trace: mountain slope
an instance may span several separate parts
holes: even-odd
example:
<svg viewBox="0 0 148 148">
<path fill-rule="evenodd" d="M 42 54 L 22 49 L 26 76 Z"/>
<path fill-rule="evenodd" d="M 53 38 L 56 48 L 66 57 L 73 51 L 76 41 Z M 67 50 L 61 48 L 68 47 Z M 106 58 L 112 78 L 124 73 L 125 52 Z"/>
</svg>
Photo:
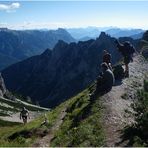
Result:
<svg viewBox="0 0 148 148">
<path fill-rule="evenodd" d="M 0 70 L 1 70 L 13 64 L 18 62 L 19 60 L 10 56 L 5 55 L 0 53 Z"/>
<path fill-rule="evenodd" d="M 45 106 L 53 107 L 70 97 L 75 95 L 91 84 L 96 78 L 99 72 L 100 65 L 102 61 L 102 53 L 104 49 L 108 49 L 112 56 L 112 63 L 115 63 L 121 59 L 121 56 L 115 46 L 116 46 L 114 42 L 115 38 L 109 36 L 102 32 L 99 37 L 95 40 L 91 40 L 83 42 L 73 43 L 68 44 L 62 41 L 59 41 L 54 48 L 53 51 L 47 49 L 43 54 L 36 56 L 30 58 L 18 63 L 11 66 L 2 71 L 2 74 L 5 80 L 6 85 L 10 91 L 14 91 L 27 96 L 31 97 L 34 102 L 38 101 L 41 105 Z M 129 38 L 125 38 L 125 40 L 129 40 L 136 46 L 138 40 L 134 41 L 133 39 Z M 124 41 L 124 37 L 120 40 Z"/>
<path fill-rule="evenodd" d="M 76 39 L 82 41 L 83 38 L 87 37 L 91 38 L 95 38 L 99 36 L 101 32 L 102 31 L 98 29 L 100 28 L 94 27 L 88 27 L 86 28 L 73 28 L 65 29 Z"/>
<path fill-rule="evenodd" d="M 13 65 L 2 71 L 2 74 L 5 80 L 6 85 L 11 91 L 15 91 L 27 96 L 31 97 L 33 101 L 39 101 L 42 106 L 48 104 L 52 106 L 58 104 L 65 99 L 66 99 L 82 90 L 87 86 L 94 81 L 98 73 L 98 67 L 101 62 L 102 51 L 107 48 L 113 53 L 114 51 L 113 59 L 113 63 L 118 60 L 119 57 L 114 45 L 114 39 L 102 33 L 97 40 L 90 40 L 86 42 L 81 42 L 68 44 L 62 41 L 59 41 L 54 48 L 53 51 L 47 50 L 41 55 L 32 57 L 19 63 Z"/>
<path fill-rule="evenodd" d="M 49 122 L 47 126 L 40 127 L 40 125 L 44 118 L 43 116 L 29 123 L 24 127 L 22 127 L 19 125 L 12 129 L 11 130 L 7 127 L 8 130 L 4 132 L 3 129 L 0 134 L 2 138 L 0 141 L 0 146 L 42 146 L 54 146 L 58 147 L 59 146 L 88 146 L 86 147 L 93 146 L 133 146 L 128 144 L 130 138 L 123 142 L 122 131 L 126 125 L 130 125 L 134 122 L 134 118 L 133 114 L 127 114 L 134 111 L 130 105 L 136 100 L 136 91 L 143 87 L 143 80 L 148 71 L 148 64 L 141 55 L 139 55 L 134 57 L 134 62 L 130 64 L 130 77 L 125 79 L 122 81 L 117 81 L 116 84 L 111 91 L 104 95 L 91 100 L 89 94 L 92 93 L 95 88 L 95 85 L 92 85 L 79 94 L 72 98 L 66 101 L 47 114 L 47 117 Z M 45 138 L 49 138 L 48 140 Z M 3 142 L 5 139 L 5 143 Z"/>
<path fill-rule="evenodd" d="M 87 40 L 90 38 L 93 39 L 100 35 L 100 34 L 103 30 L 106 34 L 108 34 L 113 37 L 119 38 L 120 37 L 130 37 L 130 36 L 134 39 L 138 39 L 142 37 L 142 35 L 144 32 L 144 30 L 140 29 L 126 29 L 114 27 L 88 27 L 86 28 L 74 28 L 66 29 L 74 38 L 80 41 Z"/>
<path fill-rule="evenodd" d="M 6 87 L 3 79 L 0 73 L 0 119 L 6 120 L 6 121 L 21 122 L 23 122 L 19 120 L 20 109 L 21 111 L 22 109 L 22 107 L 26 107 L 30 112 L 32 118 L 31 120 L 36 116 L 41 114 L 42 113 L 38 111 L 48 111 L 49 109 L 37 106 L 23 101 L 19 99 L 11 93 L 8 91 Z M 3 120 L 0 120 L 1 121 Z"/>
<path fill-rule="evenodd" d="M 143 83 L 144 79 L 148 74 L 148 62 L 140 55 L 139 55 L 134 58 L 134 62 L 129 64 L 130 70 L 130 77 L 126 79 L 124 79 L 121 83 L 117 83 L 117 84 L 118 85 L 113 87 L 112 91 L 103 96 L 101 100 L 106 109 L 104 121 L 105 121 L 104 127 L 106 130 L 106 140 L 107 146 L 130 146 L 132 145 L 127 145 L 130 139 L 125 140 L 127 141 L 122 141 L 123 135 L 123 130 L 125 126 L 128 126 L 134 123 L 134 118 L 132 104 L 136 101 L 136 97 L 137 91 L 138 90 L 143 88 Z"/>
<path fill-rule="evenodd" d="M 105 32 L 110 35 L 117 38 L 122 37 L 128 37 L 132 36 L 135 37 L 133 36 L 133 35 L 142 33 L 145 31 L 141 29 L 119 29 L 121 28 L 113 29 L 115 28 L 107 30 Z M 136 40 L 137 38 L 136 37 L 135 35 Z"/>
<path fill-rule="evenodd" d="M 147 60 L 148 58 L 148 31 L 146 31 L 143 36 L 143 38 L 141 42 L 142 54 Z"/>
<path fill-rule="evenodd" d="M 101 145 L 103 142 L 104 137 L 102 129 L 101 123 L 99 124 L 101 117 L 101 112 L 102 108 L 101 105 L 98 109 L 99 102 L 97 100 L 97 104 L 93 103 L 94 105 L 95 106 L 91 107 L 92 103 L 90 101 L 89 94 L 92 90 L 94 88 L 90 87 L 81 93 L 65 102 L 50 112 L 46 113 L 49 123 L 45 126 L 41 126 L 41 124 L 44 120 L 44 116 L 42 116 L 30 122 L 24 127 L 20 125 L 17 125 L 12 128 L 11 126 L 11 128 L 7 126 L 7 130 L 4 131 L 0 125 L 1 131 L 0 136 L 3 137 L 0 141 L 0 146 L 36 146 L 34 147 L 41 146 L 50 146 L 55 145 L 52 141 L 56 134 L 61 127 L 64 132 L 67 128 L 71 128 L 71 134 L 77 128 L 74 127 L 83 122 L 79 121 L 84 118 L 84 121 L 86 118 L 86 120 L 80 128 L 82 130 L 81 132 L 82 136 L 84 136 L 83 132 L 86 132 L 91 129 L 91 132 L 87 133 L 86 137 L 89 134 L 95 134 L 95 137 L 94 135 L 90 135 L 90 141 L 93 145 L 94 140 L 96 141 L 95 145 Z M 72 140 L 78 140 L 77 135 L 74 135 L 76 136 L 72 138 L 67 141 L 68 143 L 69 141 L 69 146 L 72 145 Z M 87 116 L 84 114 L 88 111 L 92 110 L 92 113 Z M 58 146 L 65 146 L 68 144 L 64 143 L 62 144 L 55 144 Z M 87 146 L 90 144 L 85 140 L 87 139 L 81 139 L 85 141 L 86 141 L 86 143 L 82 144 Z M 66 142 L 65 137 L 62 137 L 64 141 L 62 142 Z M 73 146 L 78 144 L 74 143 Z M 93 124 L 96 122 L 97 124 Z M 63 126 L 66 128 L 62 128 Z M 82 126 L 85 125 L 85 127 Z M 101 134 L 102 131 L 102 136 Z M 97 140 L 96 138 L 97 135 Z"/>
<path fill-rule="evenodd" d="M 71 35 L 65 30 L 60 28 L 57 30 L 50 30 L 46 31 L 38 30 L 28 30 L 20 31 L 5 29 L 6 30 L 0 29 L 0 54 L 11 57 L 13 59 L 22 60 L 26 58 L 35 55 L 40 54 L 47 48 L 51 48 L 51 50 L 58 41 L 59 40 L 63 40 L 66 42 L 70 43 L 75 41 L 75 39 L 71 37 Z M 1 64 L 0 62 L 0 67 L 4 68 L 5 67 L 4 62 L 3 60 Z M 7 63 L 8 63 L 6 66 L 11 64 L 12 62 L 7 59 Z"/>
</svg>

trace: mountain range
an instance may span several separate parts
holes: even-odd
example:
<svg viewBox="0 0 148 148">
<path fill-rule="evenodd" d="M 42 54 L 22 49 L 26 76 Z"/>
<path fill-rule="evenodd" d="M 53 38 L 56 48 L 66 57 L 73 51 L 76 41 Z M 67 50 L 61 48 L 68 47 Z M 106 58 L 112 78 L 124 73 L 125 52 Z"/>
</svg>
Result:
<svg viewBox="0 0 148 148">
<path fill-rule="evenodd" d="M 0 28 L 0 70 L 12 64 L 27 58 L 33 56 L 33 55 L 37 55 L 42 53 L 44 49 L 49 48 L 51 48 L 52 49 L 58 41 L 58 40 L 62 40 L 68 43 L 73 42 L 76 40 L 65 30 L 60 28 L 57 30 L 45 30 L 47 31 L 41 30 L 12 30 L 5 28 Z"/>
<path fill-rule="evenodd" d="M 144 32 L 144 30 L 140 29 L 128 29 L 113 27 L 89 27 L 85 28 L 71 28 L 67 29 L 67 30 L 74 38 L 78 40 L 85 41 L 91 38 L 95 39 L 95 38 L 99 36 L 102 31 L 103 31 L 112 36 L 113 37 L 119 38 L 120 37 L 132 37 L 133 39 L 137 39 L 141 38 Z"/>
<path fill-rule="evenodd" d="M 114 42 L 115 38 L 111 37 L 105 33 L 103 31 L 96 40 L 92 39 L 87 41 L 80 41 L 77 43 L 74 42 L 69 44 L 65 42 L 60 40 L 55 46 L 52 50 L 47 48 L 41 55 L 34 56 L 10 66 L 2 71 L 2 75 L 5 81 L 7 88 L 12 91 L 22 94 L 22 95 L 31 97 L 33 102 L 37 102 L 38 101 L 41 106 L 54 107 L 68 98 L 76 94 L 85 88 L 93 82 L 96 78 L 98 74 L 100 69 L 100 65 L 102 61 L 102 53 L 105 48 L 112 54 L 112 62 L 113 64 L 120 60 L 122 55 L 117 51 L 116 46 Z M 137 47 L 138 47 L 139 40 L 135 40 L 125 37 L 127 38 L 120 38 L 120 41 L 128 40 L 132 43 Z"/>
</svg>

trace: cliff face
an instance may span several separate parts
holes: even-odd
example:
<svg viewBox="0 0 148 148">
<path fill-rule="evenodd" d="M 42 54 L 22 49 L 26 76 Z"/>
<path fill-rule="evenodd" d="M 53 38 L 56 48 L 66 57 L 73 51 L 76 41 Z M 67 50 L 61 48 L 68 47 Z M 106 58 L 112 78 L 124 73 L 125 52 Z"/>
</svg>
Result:
<svg viewBox="0 0 148 148">
<path fill-rule="evenodd" d="M 142 54 L 147 60 L 148 58 L 148 32 L 147 30 L 144 34 L 141 42 Z"/>
<path fill-rule="evenodd" d="M 102 53 L 105 48 L 112 54 L 112 60 L 113 64 L 117 62 L 121 57 L 120 53 L 117 50 L 114 43 L 114 39 L 102 32 L 99 37 L 95 40 L 81 41 L 77 43 L 71 43 L 69 44 L 65 42 L 60 40 L 55 46 L 52 51 L 48 49 L 40 55 L 32 57 L 11 66 L 2 71 L 2 74 L 5 80 L 6 85 L 9 90 L 17 92 L 26 96 L 30 96 L 34 102 L 39 102 L 43 106 L 47 106 L 51 107 L 55 106 L 66 99 L 76 94 L 85 88 L 93 82 L 96 78 L 99 72 L 101 61 L 102 63 Z"/>
<path fill-rule="evenodd" d="M 1 75 L 1 72 L 0 75 L 0 97 L 4 95 L 6 92 L 7 91 L 5 86 L 4 81 Z"/>
</svg>

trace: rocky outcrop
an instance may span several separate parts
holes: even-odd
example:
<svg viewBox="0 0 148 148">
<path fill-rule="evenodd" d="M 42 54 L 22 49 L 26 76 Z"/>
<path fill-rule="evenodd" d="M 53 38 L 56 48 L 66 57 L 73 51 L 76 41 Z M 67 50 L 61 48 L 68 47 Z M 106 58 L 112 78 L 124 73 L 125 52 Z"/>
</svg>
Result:
<svg viewBox="0 0 148 148">
<path fill-rule="evenodd" d="M 1 72 L 0 75 L 0 96 L 2 96 L 7 92 L 4 81 L 1 75 Z"/>
<path fill-rule="evenodd" d="M 144 34 L 141 42 L 142 54 L 147 60 L 148 58 L 148 32 L 147 30 Z"/>
<path fill-rule="evenodd" d="M 144 40 L 148 41 L 148 29 L 143 35 L 143 40 Z"/>
</svg>

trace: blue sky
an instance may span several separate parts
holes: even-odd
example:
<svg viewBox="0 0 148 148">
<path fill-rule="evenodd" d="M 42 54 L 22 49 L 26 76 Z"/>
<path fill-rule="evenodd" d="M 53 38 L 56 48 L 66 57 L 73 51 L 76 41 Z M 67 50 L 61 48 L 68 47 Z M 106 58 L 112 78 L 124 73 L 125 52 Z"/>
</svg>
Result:
<svg viewBox="0 0 148 148">
<path fill-rule="evenodd" d="M 0 27 L 6 27 L 16 29 L 32 29 L 47 28 L 51 29 L 61 27 L 71 28 L 74 27 L 80 27 L 95 26 L 100 27 L 115 26 L 125 28 L 129 27 L 132 28 L 139 28 L 148 29 L 148 1 L 72 1 L 31 1 L 10 1 L 4 2 L 6 1 L 0 1 Z"/>
</svg>

